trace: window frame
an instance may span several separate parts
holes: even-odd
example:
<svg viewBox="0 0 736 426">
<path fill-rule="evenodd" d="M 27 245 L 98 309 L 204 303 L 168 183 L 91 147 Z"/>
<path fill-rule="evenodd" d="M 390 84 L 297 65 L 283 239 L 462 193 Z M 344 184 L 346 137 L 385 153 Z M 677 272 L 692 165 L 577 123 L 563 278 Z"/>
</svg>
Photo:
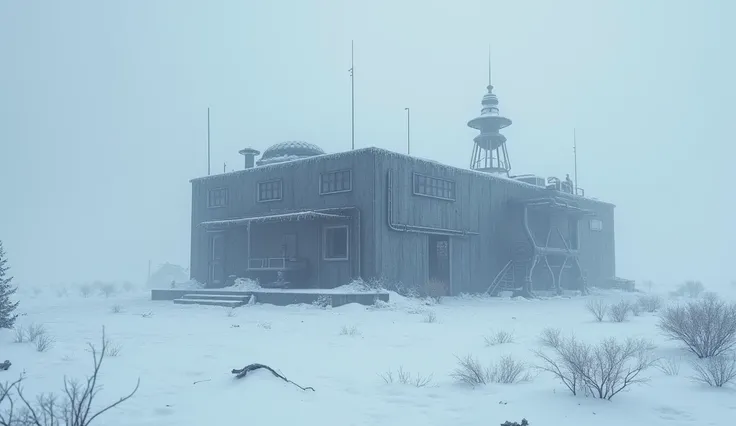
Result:
<svg viewBox="0 0 736 426">
<path fill-rule="evenodd" d="M 594 232 L 602 232 L 603 230 L 603 221 L 599 219 L 590 219 L 589 224 L 589 229 Z M 594 223 L 598 225 L 594 227 Z"/>
<path fill-rule="evenodd" d="M 457 198 L 457 194 L 456 192 L 457 186 L 455 181 L 449 179 L 436 177 L 416 172 L 413 172 L 412 177 L 412 191 L 413 195 L 426 197 L 448 201 L 456 202 Z M 444 182 L 450 184 L 450 189 L 451 197 L 447 197 L 424 193 L 417 191 L 417 177 L 421 177 L 431 182 L 431 181 Z"/>
<path fill-rule="evenodd" d="M 284 187 L 283 183 L 283 179 L 279 178 L 280 179 L 271 179 L 257 182 L 256 187 L 256 201 L 260 203 L 272 202 L 281 201 L 283 200 L 284 193 L 283 188 Z M 274 183 L 278 182 L 279 188 L 279 197 L 277 198 L 261 199 L 261 185 Z"/>
<path fill-rule="evenodd" d="M 352 169 L 342 169 L 326 172 L 320 173 L 319 180 L 319 195 L 328 195 L 342 193 L 351 192 L 353 189 L 353 178 Z M 348 175 L 349 189 L 345 189 L 333 191 L 325 191 L 323 187 L 323 180 L 324 176 L 332 174 L 336 176 L 342 173 L 346 173 L 347 171 Z"/>
<path fill-rule="evenodd" d="M 223 208 L 228 206 L 229 200 L 229 191 L 228 187 L 217 187 L 208 189 L 207 194 L 207 208 L 210 209 Z M 222 191 L 224 194 L 224 200 L 223 204 L 219 205 L 213 205 L 211 202 L 211 197 L 214 191 Z"/>
<path fill-rule="evenodd" d="M 322 232 L 322 240 L 323 244 L 322 255 L 322 259 L 325 261 L 350 261 L 350 231 L 348 225 L 331 225 L 329 226 L 324 226 Z M 329 231 L 335 229 L 345 229 L 345 245 L 346 243 L 345 257 L 328 257 L 328 235 Z"/>
</svg>

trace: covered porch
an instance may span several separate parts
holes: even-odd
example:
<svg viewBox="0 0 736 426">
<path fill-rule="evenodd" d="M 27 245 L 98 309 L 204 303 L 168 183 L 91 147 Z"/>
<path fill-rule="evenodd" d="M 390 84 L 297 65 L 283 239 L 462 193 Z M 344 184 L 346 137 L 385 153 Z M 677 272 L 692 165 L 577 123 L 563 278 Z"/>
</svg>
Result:
<svg viewBox="0 0 736 426">
<path fill-rule="evenodd" d="M 262 287 L 281 288 L 333 288 L 346 283 L 360 275 L 360 216 L 357 207 L 294 211 L 223 220 L 209 221 L 201 224 L 208 232 L 210 244 L 209 275 L 208 287 L 222 287 L 232 284 L 235 278 L 247 278 L 258 280 Z"/>
</svg>

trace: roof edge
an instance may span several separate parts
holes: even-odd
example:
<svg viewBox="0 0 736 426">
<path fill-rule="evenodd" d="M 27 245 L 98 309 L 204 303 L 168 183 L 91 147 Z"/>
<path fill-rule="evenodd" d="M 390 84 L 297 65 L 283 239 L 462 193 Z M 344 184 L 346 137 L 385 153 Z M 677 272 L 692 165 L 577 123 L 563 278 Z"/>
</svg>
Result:
<svg viewBox="0 0 736 426">
<path fill-rule="evenodd" d="M 507 177 L 495 175 L 469 169 L 462 168 L 441 163 L 437 161 L 409 155 L 388 150 L 388 149 L 371 146 L 348 151 L 318 155 L 279 163 L 265 164 L 241 170 L 190 179 L 190 183 L 194 183 L 216 178 L 220 178 L 230 176 L 240 176 L 257 170 L 270 169 L 274 169 L 284 167 L 293 167 L 298 165 L 323 159 L 336 158 L 348 155 L 357 155 L 369 152 L 377 155 L 392 156 L 396 156 L 429 165 L 444 167 L 459 172 L 484 178 L 493 181 L 508 183 L 524 187 L 541 191 L 548 191 L 548 189 Z M 594 198 L 560 192 L 555 194 L 555 196 L 570 200 L 579 200 L 599 204 L 608 205 L 615 208 L 615 204 Z"/>
</svg>

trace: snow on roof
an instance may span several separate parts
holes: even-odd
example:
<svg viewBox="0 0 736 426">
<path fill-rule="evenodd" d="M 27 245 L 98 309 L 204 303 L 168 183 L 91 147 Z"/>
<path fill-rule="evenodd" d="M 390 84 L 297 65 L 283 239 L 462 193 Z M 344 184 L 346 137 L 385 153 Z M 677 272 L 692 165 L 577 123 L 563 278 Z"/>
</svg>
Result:
<svg viewBox="0 0 736 426">
<path fill-rule="evenodd" d="M 218 229 L 247 224 L 248 222 L 291 221 L 308 220 L 321 218 L 324 219 L 343 219 L 348 216 L 324 213 L 313 211 L 300 211 L 298 212 L 294 212 L 261 216 L 241 218 L 200 222 L 200 225 L 209 228 Z"/>
<path fill-rule="evenodd" d="M 411 160 L 415 162 L 444 168 L 455 173 L 462 173 L 481 177 L 491 181 L 504 182 L 531 189 L 538 191 L 550 191 L 536 185 L 517 180 L 509 177 L 463 168 L 447 165 L 437 161 L 395 152 L 386 149 L 375 147 L 366 147 L 344 152 L 328 154 L 317 155 L 309 157 L 296 159 L 289 161 L 270 164 L 265 164 L 258 166 L 236 171 L 191 179 L 190 182 L 198 182 L 230 176 L 242 175 L 248 173 L 265 169 L 274 170 L 281 167 L 293 167 L 323 160 L 338 158 L 349 155 L 359 155 L 363 153 L 370 152 L 380 155 L 400 157 Z M 614 206 L 613 203 L 602 201 L 596 198 L 588 197 L 566 193 L 558 193 L 557 196 L 573 199 L 585 200 L 596 203 Z"/>
</svg>

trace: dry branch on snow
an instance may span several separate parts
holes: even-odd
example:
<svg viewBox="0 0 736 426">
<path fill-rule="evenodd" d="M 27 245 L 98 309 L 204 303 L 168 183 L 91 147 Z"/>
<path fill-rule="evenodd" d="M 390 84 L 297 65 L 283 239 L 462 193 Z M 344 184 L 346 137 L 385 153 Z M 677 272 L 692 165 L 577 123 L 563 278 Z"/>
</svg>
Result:
<svg viewBox="0 0 736 426">
<path fill-rule="evenodd" d="M 270 367 L 262 364 L 255 363 L 246 366 L 241 369 L 233 369 L 231 374 L 236 374 L 236 380 L 245 377 L 249 372 L 254 371 L 260 369 L 265 369 L 271 372 L 275 376 L 303 390 L 308 390 L 315 391 L 315 389 L 311 387 L 303 387 L 292 381 L 288 379 L 284 376 L 280 374 Z"/>
</svg>

